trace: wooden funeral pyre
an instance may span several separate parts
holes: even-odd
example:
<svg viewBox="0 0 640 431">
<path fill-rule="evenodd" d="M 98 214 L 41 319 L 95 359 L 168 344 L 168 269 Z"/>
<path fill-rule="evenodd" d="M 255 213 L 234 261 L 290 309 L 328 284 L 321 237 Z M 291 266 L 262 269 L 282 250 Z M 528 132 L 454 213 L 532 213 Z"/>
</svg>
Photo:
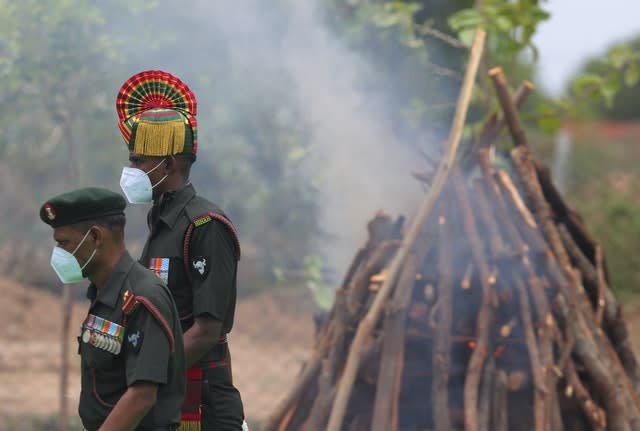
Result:
<svg viewBox="0 0 640 431">
<path fill-rule="evenodd" d="M 263 431 L 337 430 L 439 430 L 553 431 L 562 430 L 635 430 L 640 428 L 640 376 L 617 301 L 612 295 L 601 249 L 588 232 L 580 216 L 566 204 L 550 180 L 549 171 L 533 158 L 515 110 L 531 86 L 523 85 L 512 97 L 500 69 L 490 71 L 504 112 L 491 116 L 481 133 L 457 157 L 427 220 L 417 231 L 395 274 L 391 267 L 409 239 L 402 222 L 379 213 L 368 225 L 369 239 L 357 253 L 336 295 L 335 305 L 318 330 L 313 352 L 292 388 L 263 427 Z M 515 144 L 510 151 L 496 149 L 492 143 L 505 123 Z M 388 285 L 389 290 L 383 301 L 378 301 Z"/>
</svg>

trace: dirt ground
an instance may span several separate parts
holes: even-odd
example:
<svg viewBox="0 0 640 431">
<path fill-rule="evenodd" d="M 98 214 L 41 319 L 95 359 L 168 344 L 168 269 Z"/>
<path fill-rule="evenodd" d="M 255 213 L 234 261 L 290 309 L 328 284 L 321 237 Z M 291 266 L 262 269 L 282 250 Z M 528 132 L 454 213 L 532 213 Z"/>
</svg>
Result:
<svg viewBox="0 0 640 431">
<path fill-rule="evenodd" d="M 266 417 L 291 385 L 307 356 L 313 338 L 313 302 L 304 290 L 282 289 L 242 300 L 237 304 L 235 328 L 229 336 L 235 382 L 242 395 L 247 418 L 258 423 Z M 23 286 L 10 279 L 0 277 L 0 429 L 4 419 L 25 415 L 49 417 L 58 411 L 59 373 L 61 358 L 60 342 L 62 306 L 59 298 L 46 292 Z M 79 366 L 75 337 L 86 312 L 86 303 L 78 303 L 74 305 L 71 323 L 71 349 L 68 359 L 70 366 L 70 383 L 67 395 L 72 416 L 76 414 L 80 383 Z"/>
<path fill-rule="evenodd" d="M 305 290 L 280 289 L 239 301 L 236 314 L 236 324 L 230 338 L 235 382 L 243 396 L 247 417 L 255 424 L 265 419 L 291 385 L 305 360 L 312 343 L 314 306 Z M 62 306 L 59 298 L 45 292 L 23 286 L 9 279 L 0 278 L 0 414 L 0 430 L 4 419 L 18 417 L 23 415 L 48 417 L 58 412 L 59 402 L 60 335 Z M 84 317 L 86 304 L 75 304 L 72 317 L 72 350 L 69 355 L 70 373 L 70 385 L 67 393 L 71 414 L 75 415 L 79 391 L 79 359 L 75 350 L 75 338 L 77 330 Z M 636 352 L 640 353 L 640 304 L 625 305 L 626 317 Z"/>
</svg>

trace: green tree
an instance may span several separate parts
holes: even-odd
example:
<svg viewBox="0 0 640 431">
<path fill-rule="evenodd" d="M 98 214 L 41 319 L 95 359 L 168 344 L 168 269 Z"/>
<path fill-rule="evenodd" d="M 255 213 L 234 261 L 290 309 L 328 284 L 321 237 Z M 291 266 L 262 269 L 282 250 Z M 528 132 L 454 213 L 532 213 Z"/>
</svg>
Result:
<svg viewBox="0 0 640 431">
<path fill-rule="evenodd" d="M 303 270 L 305 255 L 309 253 L 309 240 L 317 231 L 313 179 L 303 168 L 310 144 L 302 110 L 290 92 L 291 82 L 278 61 L 268 56 L 274 51 L 266 48 L 261 58 L 237 55 L 239 44 L 259 41 L 239 37 L 252 29 L 239 24 L 226 32 L 210 24 L 211 13 L 216 13 L 222 23 L 226 5 L 214 5 L 206 1 L 194 2 L 190 8 L 161 8 L 154 2 L 116 0 L 107 3 L 66 0 L 60 2 L 31 0 L 20 3 L 0 0 L 0 155 L 0 176 L 4 181 L 0 238 L 10 252 L 13 245 L 33 242 L 34 248 L 46 252 L 40 245 L 46 228 L 34 220 L 43 199 L 70 187 L 92 184 L 118 189 L 119 168 L 127 163 L 127 155 L 116 125 L 114 102 L 117 89 L 128 76 L 146 68 L 163 68 L 180 76 L 198 95 L 201 151 L 193 173 L 200 192 L 221 205 L 238 225 L 245 250 L 245 268 L 253 262 L 251 286 L 259 287 L 275 266 Z M 285 36 L 286 1 L 273 6 L 261 24 L 273 31 L 275 38 Z M 130 219 L 127 235 L 133 248 L 145 238 L 144 208 L 130 208 L 137 216 Z M 35 229 L 23 230 L 25 219 L 34 221 Z M 246 46 L 248 52 L 257 53 L 256 47 Z"/>
<path fill-rule="evenodd" d="M 594 57 L 588 60 L 580 73 L 574 80 L 572 88 L 576 92 L 582 90 L 596 95 L 603 94 L 602 100 L 595 100 L 588 110 L 582 111 L 584 115 L 623 121 L 640 120 L 640 35 L 627 41 L 616 44 L 610 48 L 605 54 Z"/>
</svg>

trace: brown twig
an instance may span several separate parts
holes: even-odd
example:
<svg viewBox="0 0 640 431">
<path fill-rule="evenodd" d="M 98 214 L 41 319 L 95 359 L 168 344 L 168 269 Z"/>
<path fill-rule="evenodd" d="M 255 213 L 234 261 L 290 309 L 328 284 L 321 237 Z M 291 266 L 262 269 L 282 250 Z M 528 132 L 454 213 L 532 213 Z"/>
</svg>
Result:
<svg viewBox="0 0 640 431">
<path fill-rule="evenodd" d="M 498 369 L 496 373 L 493 392 L 492 419 L 493 430 L 498 431 L 509 431 L 508 406 L 508 381 L 506 371 Z"/>
<path fill-rule="evenodd" d="M 391 257 L 396 251 L 400 245 L 400 241 L 397 240 L 387 239 L 380 244 L 372 253 L 370 257 L 353 276 L 348 288 L 347 305 L 350 317 L 354 318 L 360 311 L 364 303 L 369 290 L 368 288 L 370 277 L 380 271 Z"/>
<path fill-rule="evenodd" d="M 596 248 L 596 260 L 597 282 L 597 293 L 596 308 L 595 317 L 597 326 L 601 328 L 603 321 L 603 317 L 606 304 L 605 299 L 605 292 L 607 288 L 606 281 L 604 277 L 603 264 L 603 259 L 602 248 L 598 245 Z"/>
<path fill-rule="evenodd" d="M 544 427 L 546 420 L 547 405 L 546 400 L 548 393 L 546 385 L 545 370 L 541 362 L 541 357 L 534 332 L 528 295 L 527 290 L 522 280 L 514 273 L 514 283 L 519 295 L 520 305 L 520 316 L 524 327 L 525 335 L 532 371 L 535 389 L 534 394 L 534 431 L 544 431 Z"/>
<path fill-rule="evenodd" d="M 448 389 L 451 342 L 451 333 L 453 313 L 453 258 L 451 250 L 449 219 L 450 212 L 448 202 L 444 205 L 445 209 L 444 216 L 439 217 L 438 252 L 438 303 L 442 310 L 438 315 L 434 336 L 432 365 L 433 369 L 432 390 L 434 426 L 436 431 L 447 431 L 451 428 L 449 408 L 449 393 Z"/>
<path fill-rule="evenodd" d="M 584 386 L 578 376 L 573 363 L 569 362 L 566 368 L 565 367 L 567 383 L 571 387 L 572 391 L 585 415 L 592 427 L 593 431 L 604 431 L 607 424 L 606 415 L 603 409 L 596 404 L 591 397 L 588 391 Z"/>
<path fill-rule="evenodd" d="M 398 401 L 400 389 L 398 385 L 398 373 L 402 371 L 397 366 L 404 361 L 405 325 L 407 309 L 415 281 L 415 277 L 418 267 L 418 258 L 417 254 L 411 254 L 407 259 L 399 278 L 392 303 L 383 327 L 384 338 L 375 398 L 372 426 L 372 431 L 387 431 L 398 426 L 392 422 L 392 412 Z"/>
</svg>

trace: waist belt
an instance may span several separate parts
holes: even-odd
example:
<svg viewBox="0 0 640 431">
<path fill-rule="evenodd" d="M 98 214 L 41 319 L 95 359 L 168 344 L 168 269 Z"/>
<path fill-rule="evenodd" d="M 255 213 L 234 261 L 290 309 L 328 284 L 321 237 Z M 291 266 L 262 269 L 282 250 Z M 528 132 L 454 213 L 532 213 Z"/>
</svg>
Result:
<svg viewBox="0 0 640 431">
<path fill-rule="evenodd" d="M 216 350 L 221 359 L 201 361 L 187 370 L 187 388 L 181 411 L 181 423 L 179 431 L 183 431 L 200 430 L 201 410 L 202 369 L 222 367 L 226 365 L 226 351 L 228 339 L 227 333 L 219 337 L 216 345 L 209 354 Z"/>
<path fill-rule="evenodd" d="M 166 426 L 151 428 L 152 429 L 146 428 L 136 428 L 136 430 L 134 431 L 175 431 L 178 429 L 178 425 L 168 425 L 170 426 Z M 87 431 L 86 428 L 83 428 L 83 431 Z"/>
<path fill-rule="evenodd" d="M 178 425 L 169 425 L 171 426 L 166 426 L 151 428 L 137 428 L 136 431 L 175 431 L 178 429 Z"/>
</svg>

